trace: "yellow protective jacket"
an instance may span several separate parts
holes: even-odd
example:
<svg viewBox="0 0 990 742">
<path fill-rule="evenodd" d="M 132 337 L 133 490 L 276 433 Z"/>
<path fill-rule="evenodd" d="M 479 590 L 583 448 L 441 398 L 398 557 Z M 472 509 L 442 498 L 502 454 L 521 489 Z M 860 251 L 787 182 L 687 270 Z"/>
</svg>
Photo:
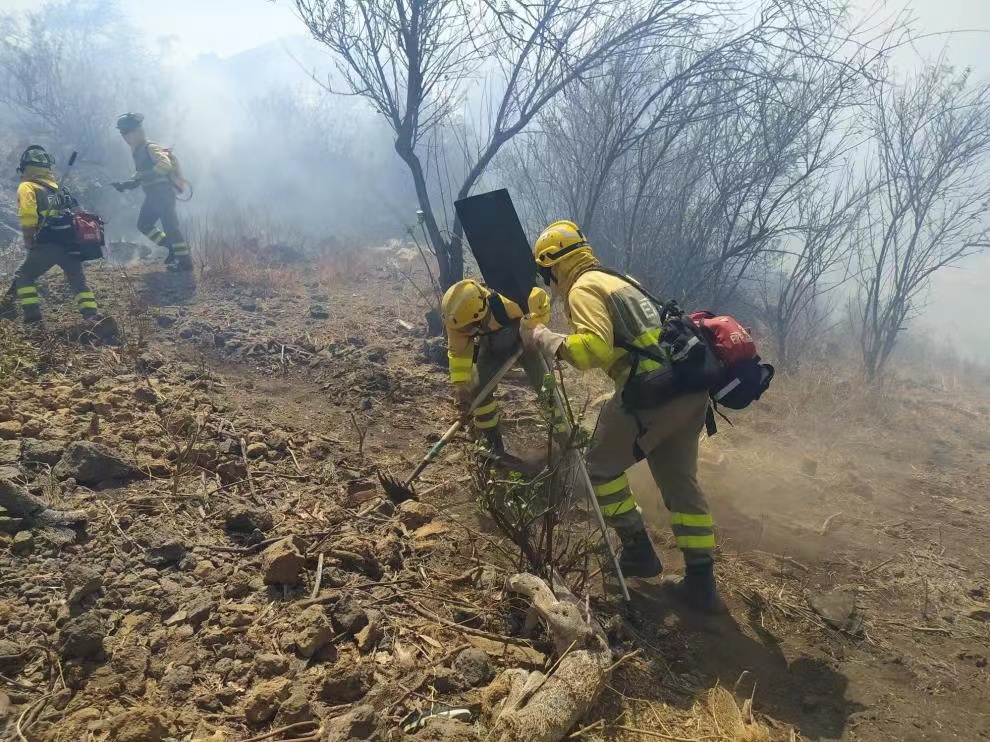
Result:
<svg viewBox="0 0 990 742">
<path fill-rule="evenodd" d="M 53 173 L 46 168 L 27 167 L 23 174 L 23 178 L 17 189 L 18 210 L 22 228 L 29 229 L 37 229 L 42 218 L 56 214 L 40 213 L 45 211 L 45 196 L 50 192 L 39 183 L 42 183 L 54 190 L 58 189 Z M 42 196 L 42 206 L 39 210 L 39 192 Z"/>
<path fill-rule="evenodd" d="M 166 150 L 158 144 L 146 141 L 133 148 L 132 153 L 136 172 L 133 178 L 145 186 L 170 181 L 173 170 L 172 162 Z"/>
<path fill-rule="evenodd" d="M 457 330 L 448 330 L 448 360 L 451 383 L 469 383 L 473 377 L 474 353 L 474 336 Z M 529 306 L 533 322 L 544 324 L 550 320 L 550 298 L 543 289 L 534 286 L 529 297 Z M 493 295 L 500 297 L 510 320 L 521 319 L 525 314 L 519 305 L 507 298 L 493 292 Z M 490 310 L 484 320 L 483 335 L 500 330 L 503 326 L 494 317 Z"/>
<path fill-rule="evenodd" d="M 649 350 L 655 354 L 664 355 L 659 346 L 662 322 L 657 307 L 629 281 L 594 269 L 597 263 L 593 258 L 577 255 L 575 260 L 562 262 L 557 271 L 560 290 L 566 296 L 565 313 L 574 331 L 565 338 L 561 348 L 562 357 L 580 370 L 602 368 L 620 388 L 630 373 L 634 360 L 628 351 L 618 345 L 625 344 Z M 660 368 L 659 362 L 639 355 L 636 370 L 637 375 Z"/>
</svg>

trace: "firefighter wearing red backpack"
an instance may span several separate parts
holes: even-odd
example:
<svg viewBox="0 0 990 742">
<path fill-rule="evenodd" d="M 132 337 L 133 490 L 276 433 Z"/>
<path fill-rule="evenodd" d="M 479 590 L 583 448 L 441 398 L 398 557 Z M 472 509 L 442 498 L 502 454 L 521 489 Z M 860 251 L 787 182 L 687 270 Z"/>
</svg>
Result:
<svg viewBox="0 0 990 742">
<path fill-rule="evenodd" d="M 131 148 L 136 171 L 130 180 L 111 184 L 119 192 L 142 187 L 146 197 L 139 213 L 137 226 L 140 232 L 157 245 L 167 247 L 168 253 L 165 262 L 169 269 L 182 272 L 191 271 L 193 267 L 190 250 L 181 230 L 176 210 L 176 194 L 185 191 L 189 184 L 183 179 L 176 160 L 170 151 L 147 139 L 143 127 L 144 115 L 139 113 L 125 113 L 118 118 L 116 127 Z"/>
<path fill-rule="evenodd" d="M 53 171 L 54 159 L 44 148 L 38 145 L 31 145 L 22 153 L 17 170 L 22 177 L 17 192 L 18 208 L 26 254 L 24 261 L 15 273 L 11 288 L 15 300 L 21 309 L 25 324 L 40 324 L 42 320 L 41 302 L 36 283 L 40 277 L 56 266 L 61 268 L 73 293 L 78 310 L 89 325 L 105 324 L 99 314 L 97 301 L 86 280 L 83 263 L 75 244 L 76 238 L 73 215 L 78 206 L 76 200 L 57 183 Z"/>
<path fill-rule="evenodd" d="M 685 559 L 685 577 L 671 586 L 691 607 L 708 613 L 722 610 L 714 574 L 715 534 L 710 507 L 697 479 L 699 437 L 710 414 L 709 388 L 719 382 L 720 366 L 699 328 L 671 305 L 663 306 L 634 281 L 600 265 L 582 231 L 571 221 L 557 221 L 546 228 L 535 243 L 535 263 L 548 286 L 564 300 L 566 314 L 574 332 L 568 335 L 557 334 L 543 325 L 520 327 L 525 345 L 584 370 L 601 367 L 615 382 L 616 394 L 605 403 L 585 459 L 601 512 L 622 540 L 620 566 L 626 576 L 648 578 L 661 574 L 662 565 L 648 534 L 639 508 L 631 490 L 626 471 L 639 460 L 646 459 L 670 513 L 673 535 Z"/>
</svg>

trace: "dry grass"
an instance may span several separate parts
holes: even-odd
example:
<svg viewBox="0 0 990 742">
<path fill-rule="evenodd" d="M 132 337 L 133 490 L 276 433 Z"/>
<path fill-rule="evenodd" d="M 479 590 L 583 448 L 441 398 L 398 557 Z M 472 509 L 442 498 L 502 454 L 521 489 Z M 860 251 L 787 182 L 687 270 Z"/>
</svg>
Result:
<svg viewBox="0 0 990 742">
<path fill-rule="evenodd" d="M 639 656 L 625 662 L 614 671 L 606 687 L 607 692 L 589 718 L 599 717 L 571 734 L 570 738 L 589 740 L 620 740 L 624 742 L 659 740 L 673 742 L 782 742 L 796 739 L 794 731 L 788 726 L 760 718 L 754 711 L 752 697 L 740 698 L 731 690 L 719 684 L 709 688 L 679 685 L 674 675 L 658 685 L 654 662 Z M 658 689 L 661 699 L 641 697 L 652 689 Z"/>
</svg>

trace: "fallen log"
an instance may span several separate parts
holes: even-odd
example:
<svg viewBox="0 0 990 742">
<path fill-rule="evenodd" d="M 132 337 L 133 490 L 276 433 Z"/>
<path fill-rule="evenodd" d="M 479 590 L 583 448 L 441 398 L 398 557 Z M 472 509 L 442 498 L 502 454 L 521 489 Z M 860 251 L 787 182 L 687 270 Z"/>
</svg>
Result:
<svg viewBox="0 0 990 742">
<path fill-rule="evenodd" d="M 589 710 L 604 686 L 610 672 L 611 654 L 604 631 L 592 616 L 583 616 L 578 599 L 563 586 L 556 585 L 556 597 L 546 582 L 531 574 L 521 573 L 507 579 L 507 589 L 530 599 L 533 613 L 547 624 L 555 646 L 557 661 L 546 673 L 513 669 L 504 671 L 482 693 L 482 710 L 488 720 L 492 742 L 559 742 Z"/>
</svg>

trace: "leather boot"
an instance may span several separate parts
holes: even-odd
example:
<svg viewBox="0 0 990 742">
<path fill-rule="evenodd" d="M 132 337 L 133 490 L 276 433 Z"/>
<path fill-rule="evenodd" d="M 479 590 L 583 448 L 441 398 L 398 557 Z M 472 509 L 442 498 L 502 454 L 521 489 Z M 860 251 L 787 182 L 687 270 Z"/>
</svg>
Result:
<svg viewBox="0 0 990 742">
<path fill-rule="evenodd" d="M 484 438 L 487 445 L 492 454 L 497 457 L 504 456 L 506 452 L 503 439 L 500 428 L 496 427 L 485 430 L 484 434 Z"/>
<path fill-rule="evenodd" d="M 712 560 L 687 564 L 685 568 L 685 574 L 683 578 L 670 584 L 670 588 L 679 599 L 692 609 L 701 613 L 713 615 L 725 613 L 727 609 L 718 594 Z"/>
<path fill-rule="evenodd" d="M 620 560 L 620 567 L 625 577 L 651 578 L 661 574 L 663 567 L 646 530 L 642 529 L 625 534 L 620 534 L 622 545 Z"/>
</svg>

